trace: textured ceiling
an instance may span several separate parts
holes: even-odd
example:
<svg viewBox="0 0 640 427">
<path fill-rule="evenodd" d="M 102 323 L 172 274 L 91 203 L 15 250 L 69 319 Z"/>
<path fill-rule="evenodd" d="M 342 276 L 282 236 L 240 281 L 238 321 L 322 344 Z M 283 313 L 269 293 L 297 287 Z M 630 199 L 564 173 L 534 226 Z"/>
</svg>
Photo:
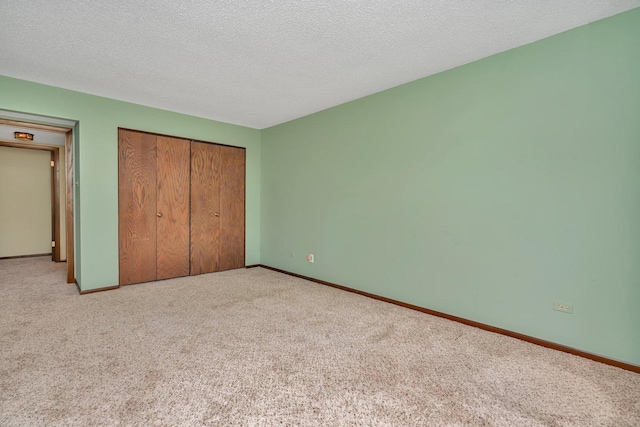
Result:
<svg viewBox="0 0 640 427">
<path fill-rule="evenodd" d="M 0 4 L 0 74 L 136 103 L 261 129 L 290 120 L 525 44 L 640 6 L 640 0 L 413 0 L 395 2 L 386 0 L 282 0 L 278 1 L 256 0 L 233 1 L 213 0 L 112 0 L 103 2 L 80 0 L 3 0 Z"/>
</svg>

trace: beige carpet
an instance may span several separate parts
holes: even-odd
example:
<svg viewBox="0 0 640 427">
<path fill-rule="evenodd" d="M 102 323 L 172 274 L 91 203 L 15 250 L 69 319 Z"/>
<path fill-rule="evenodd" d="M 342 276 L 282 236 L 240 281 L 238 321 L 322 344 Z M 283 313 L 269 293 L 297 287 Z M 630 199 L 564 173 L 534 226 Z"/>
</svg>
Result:
<svg viewBox="0 0 640 427">
<path fill-rule="evenodd" d="M 282 426 L 437 426 L 640 426 L 640 375 L 431 316 L 259 268 L 206 275 L 131 286 L 112 291 L 79 296 L 74 285 L 64 284 L 65 264 L 55 264 L 45 258 L 0 260 L 0 426 L 139 426 Z"/>
</svg>

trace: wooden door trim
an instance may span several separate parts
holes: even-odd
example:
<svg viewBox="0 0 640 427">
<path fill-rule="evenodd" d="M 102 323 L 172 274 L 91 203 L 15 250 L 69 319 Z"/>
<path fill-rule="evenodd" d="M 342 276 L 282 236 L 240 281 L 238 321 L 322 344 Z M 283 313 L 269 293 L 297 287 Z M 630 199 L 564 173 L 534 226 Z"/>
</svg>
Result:
<svg viewBox="0 0 640 427">
<path fill-rule="evenodd" d="M 0 146 L 4 146 L 12 148 L 19 148 L 37 150 L 46 151 L 50 152 L 60 148 L 60 147 L 52 145 L 24 143 L 17 142 L 4 140 L 0 140 Z"/>
<path fill-rule="evenodd" d="M 60 207 L 59 180 L 59 147 L 55 146 L 34 144 L 14 142 L 10 141 L 0 140 L 0 146 L 12 148 L 36 150 L 43 151 L 47 151 L 51 153 L 51 161 L 54 162 L 51 172 L 51 207 L 52 231 L 51 240 L 55 243 L 55 247 L 52 247 L 51 252 L 52 260 L 56 262 L 60 262 L 60 235 L 59 212 Z"/>
<path fill-rule="evenodd" d="M 52 191 L 51 189 L 52 197 L 52 240 L 54 243 L 52 250 L 52 258 L 54 262 L 61 262 L 60 253 L 60 239 L 61 235 L 60 228 L 60 200 L 59 187 L 60 183 L 59 172 L 59 148 L 55 148 L 51 153 L 52 169 Z"/>
<path fill-rule="evenodd" d="M 74 231 L 73 192 L 74 188 L 73 181 L 73 151 L 72 147 L 73 135 L 73 130 L 68 130 L 65 135 L 65 158 L 66 204 L 65 210 L 66 230 L 66 248 L 67 276 L 67 283 L 76 283 L 75 275 L 74 242 Z"/>
</svg>

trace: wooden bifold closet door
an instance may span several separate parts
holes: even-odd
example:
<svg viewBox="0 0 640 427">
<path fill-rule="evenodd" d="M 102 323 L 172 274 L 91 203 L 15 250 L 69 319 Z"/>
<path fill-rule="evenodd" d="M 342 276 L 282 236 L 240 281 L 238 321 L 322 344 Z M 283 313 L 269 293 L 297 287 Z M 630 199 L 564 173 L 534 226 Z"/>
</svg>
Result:
<svg viewBox="0 0 640 427">
<path fill-rule="evenodd" d="M 120 129 L 119 134 L 119 273 L 120 285 L 130 284 L 244 267 L 245 177 L 245 153 L 244 149 Z"/>
<path fill-rule="evenodd" d="M 157 245 L 156 257 L 157 263 L 157 280 L 162 279 L 189 275 L 189 233 L 190 153 L 190 146 L 189 141 L 181 139 L 164 137 L 157 137 L 157 144 Z"/>
<path fill-rule="evenodd" d="M 191 145 L 191 275 L 232 269 L 244 267 L 245 239 L 245 150 L 236 148 L 193 141 Z"/>
<path fill-rule="evenodd" d="M 119 130 L 119 201 L 118 205 L 119 213 L 119 280 L 121 285 L 156 280 L 157 275 L 156 268 L 157 245 L 156 238 L 156 208 L 157 204 L 156 179 L 156 137 L 148 134 L 134 134 Z"/>
<path fill-rule="evenodd" d="M 119 238 L 120 260 L 119 264 L 120 284 L 128 284 L 189 275 L 189 200 L 190 146 L 188 140 L 164 137 L 149 134 L 120 130 L 119 141 Z"/>
</svg>

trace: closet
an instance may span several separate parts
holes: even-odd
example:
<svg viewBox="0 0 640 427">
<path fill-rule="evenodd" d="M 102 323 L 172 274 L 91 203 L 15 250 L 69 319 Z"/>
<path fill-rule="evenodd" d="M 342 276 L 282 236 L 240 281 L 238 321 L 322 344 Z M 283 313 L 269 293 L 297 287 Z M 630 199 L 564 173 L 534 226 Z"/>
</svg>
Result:
<svg viewBox="0 0 640 427">
<path fill-rule="evenodd" d="M 122 285 L 245 267 L 245 149 L 123 129 L 119 129 L 119 190 L 119 280 Z"/>
</svg>

